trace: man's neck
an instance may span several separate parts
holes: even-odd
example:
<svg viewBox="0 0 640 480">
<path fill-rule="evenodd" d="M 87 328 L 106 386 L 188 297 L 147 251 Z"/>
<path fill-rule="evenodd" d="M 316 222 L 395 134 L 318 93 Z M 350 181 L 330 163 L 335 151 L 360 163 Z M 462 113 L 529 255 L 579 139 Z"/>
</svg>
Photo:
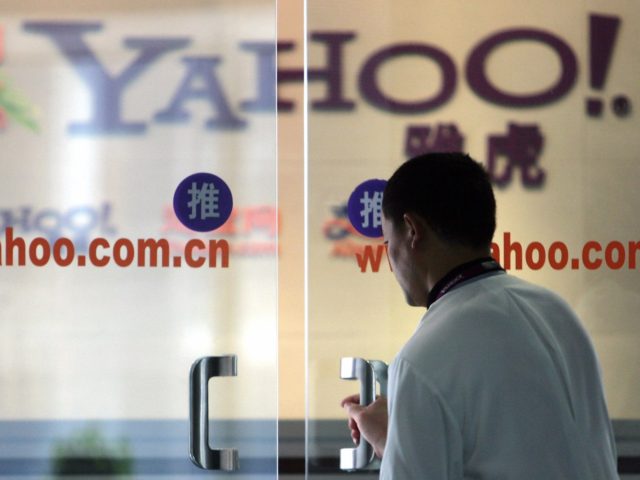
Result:
<svg viewBox="0 0 640 480">
<path fill-rule="evenodd" d="M 434 261 L 427 275 L 427 286 L 429 293 L 440 280 L 457 267 L 464 264 L 482 258 L 490 257 L 490 251 L 487 249 L 472 249 L 460 248 L 453 250 L 449 250 L 441 253 Z"/>
</svg>

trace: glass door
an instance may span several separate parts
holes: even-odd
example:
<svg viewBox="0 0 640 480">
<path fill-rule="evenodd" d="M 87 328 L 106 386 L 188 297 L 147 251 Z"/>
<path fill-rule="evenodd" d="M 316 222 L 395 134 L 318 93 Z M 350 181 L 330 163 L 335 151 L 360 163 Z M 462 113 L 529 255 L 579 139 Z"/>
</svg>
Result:
<svg viewBox="0 0 640 480">
<path fill-rule="evenodd" d="M 637 279 L 640 258 L 635 210 L 640 206 L 640 198 L 633 184 L 638 172 L 637 115 L 631 110 L 639 94 L 636 80 L 640 67 L 634 51 L 632 29 L 640 13 L 636 6 L 592 2 L 588 9 L 583 2 L 489 2 L 393 0 L 366 7 L 356 1 L 307 1 L 309 103 L 308 108 L 308 423 L 308 470 L 311 477 L 348 469 L 354 458 L 371 460 L 371 451 L 353 452 L 346 421 L 340 400 L 360 390 L 363 377 L 380 394 L 380 384 L 370 380 L 374 364 L 353 359 L 390 361 L 414 331 L 424 311 L 407 307 L 387 262 L 385 249 L 375 230 L 381 190 L 374 180 L 386 180 L 403 161 L 418 154 L 436 151 L 465 151 L 486 167 L 493 182 L 498 204 L 498 226 L 491 252 L 510 273 L 553 290 L 566 299 L 581 318 L 592 339 L 600 359 L 609 407 L 619 439 L 639 437 L 640 385 L 636 374 L 638 362 Z M 377 465 L 372 461 L 368 467 L 354 469 L 363 474 Z M 622 457 L 631 450 L 619 445 Z"/>
<path fill-rule="evenodd" d="M 0 194 L 0 478 L 62 478 L 72 475 L 124 475 L 129 478 L 215 476 L 275 478 L 277 469 L 277 294 L 278 212 L 276 201 L 275 1 L 206 1 L 66 2 L 62 4 L 3 2 L 0 24 L 0 140 L 2 155 Z M 203 466 L 221 468 L 217 473 L 198 468 L 189 461 L 189 405 L 197 432 L 190 455 Z M 220 450 L 220 463 L 208 461 Z"/>
<path fill-rule="evenodd" d="M 401 161 L 396 129 L 404 120 L 374 108 L 363 99 L 360 85 L 364 61 L 394 38 L 394 23 L 389 13 L 396 10 L 389 2 L 377 3 L 375 11 L 363 12 L 359 2 L 308 2 L 308 59 L 309 91 L 308 118 L 308 353 L 308 472 L 311 479 L 355 469 L 354 476 L 371 476 L 377 466 L 370 449 L 355 446 L 351 441 L 341 400 L 351 394 L 368 391 L 368 397 L 384 392 L 384 369 L 410 333 L 419 314 L 405 306 L 388 264 L 381 234 L 380 219 L 381 180 L 388 178 Z"/>
</svg>

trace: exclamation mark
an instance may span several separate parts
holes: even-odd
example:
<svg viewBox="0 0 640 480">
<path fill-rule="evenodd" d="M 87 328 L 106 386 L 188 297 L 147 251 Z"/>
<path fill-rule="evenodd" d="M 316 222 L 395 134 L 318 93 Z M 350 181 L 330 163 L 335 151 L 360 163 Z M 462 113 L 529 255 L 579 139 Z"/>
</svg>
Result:
<svg viewBox="0 0 640 480">
<path fill-rule="evenodd" d="M 600 15 L 590 15 L 589 31 L 590 63 L 590 85 L 594 90 L 603 91 L 615 47 L 616 40 L 621 21 L 619 17 Z M 620 95 L 613 98 L 612 107 L 617 116 L 627 116 L 630 112 L 630 102 L 626 96 Z M 603 99 L 591 97 L 586 100 L 586 110 L 588 115 L 592 117 L 601 117 L 603 113 Z"/>
</svg>

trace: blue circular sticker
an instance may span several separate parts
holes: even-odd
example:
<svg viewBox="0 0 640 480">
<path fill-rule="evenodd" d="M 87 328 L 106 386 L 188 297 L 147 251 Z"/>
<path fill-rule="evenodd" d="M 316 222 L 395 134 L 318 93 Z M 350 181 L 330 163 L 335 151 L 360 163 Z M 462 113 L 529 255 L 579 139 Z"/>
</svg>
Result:
<svg viewBox="0 0 640 480">
<path fill-rule="evenodd" d="M 358 232 L 368 237 L 378 238 L 382 236 L 382 204 L 383 192 L 386 185 L 386 180 L 374 179 L 370 179 L 360 184 L 351 194 L 347 206 L 349 219 L 351 223 Z"/>
<path fill-rule="evenodd" d="M 177 187 L 173 198 L 173 205 L 175 213 L 180 222 L 188 228 L 195 231 L 202 232 L 212 231 L 224 224 L 231 214 L 233 203 L 231 191 L 225 182 L 219 177 L 210 173 L 196 173 L 185 178 Z"/>
</svg>

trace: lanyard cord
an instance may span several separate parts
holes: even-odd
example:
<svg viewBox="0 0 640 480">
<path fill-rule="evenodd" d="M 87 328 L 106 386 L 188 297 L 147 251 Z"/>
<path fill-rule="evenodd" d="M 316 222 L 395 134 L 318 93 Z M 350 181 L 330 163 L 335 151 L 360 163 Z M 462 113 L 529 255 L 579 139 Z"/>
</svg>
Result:
<svg viewBox="0 0 640 480">
<path fill-rule="evenodd" d="M 484 257 L 462 264 L 455 268 L 438 281 L 434 287 L 429 293 L 427 299 L 427 309 L 437 300 L 443 296 L 453 288 L 460 283 L 483 274 L 495 271 L 505 271 L 492 257 Z"/>
</svg>

